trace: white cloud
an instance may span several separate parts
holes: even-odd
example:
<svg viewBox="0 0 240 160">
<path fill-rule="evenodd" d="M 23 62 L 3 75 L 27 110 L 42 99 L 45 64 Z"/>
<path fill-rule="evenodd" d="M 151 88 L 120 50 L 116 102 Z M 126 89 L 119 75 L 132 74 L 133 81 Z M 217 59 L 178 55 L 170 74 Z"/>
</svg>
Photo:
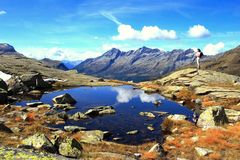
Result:
<svg viewBox="0 0 240 160">
<path fill-rule="evenodd" d="M 214 55 L 220 53 L 224 47 L 224 43 L 222 42 L 221 42 L 214 44 L 210 43 L 205 46 L 203 50 L 204 54 L 209 55 Z"/>
<path fill-rule="evenodd" d="M 20 53 L 21 53 L 28 57 L 37 59 L 50 58 L 50 59 L 62 61 L 63 60 L 84 60 L 88 58 L 94 58 L 101 55 L 102 54 L 94 51 L 80 52 L 74 49 L 53 47 L 55 48 L 28 48 L 18 49 Z"/>
<path fill-rule="evenodd" d="M 7 13 L 7 12 L 3 10 L 0 10 L 0 15 L 8 14 Z"/>
<path fill-rule="evenodd" d="M 143 30 L 136 30 L 130 25 L 122 24 L 118 26 L 118 33 L 120 33 L 116 36 L 112 36 L 113 40 L 143 40 L 145 41 L 155 39 L 175 39 L 177 38 L 176 31 L 172 30 L 165 30 L 158 28 L 160 27 L 154 26 L 145 26 L 141 29 Z"/>
<path fill-rule="evenodd" d="M 112 91 L 116 91 L 118 95 L 117 96 L 117 101 L 120 103 L 127 103 L 134 98 L 135 98 L 139 97 L 142 102 L 146 102 L 150 103 L 151 102 L 153 103 L 159 100 L 163 100 L 165 98 L 163 97 L 158 94 L 146 94 L 144 91 L 140 90 L 134 90 L 130 88 L 127 88 L 117 87 L 112 89 L 114 90 Z"/>
<path fill-rule="evenodd" d="M 204 26 L 197 24 L 199 25 L 195 25 L 189 28 L 188 33 L 189 36 L 195 38 L 201 38 L 210 36 L 210 31 Z"/>
</svg>

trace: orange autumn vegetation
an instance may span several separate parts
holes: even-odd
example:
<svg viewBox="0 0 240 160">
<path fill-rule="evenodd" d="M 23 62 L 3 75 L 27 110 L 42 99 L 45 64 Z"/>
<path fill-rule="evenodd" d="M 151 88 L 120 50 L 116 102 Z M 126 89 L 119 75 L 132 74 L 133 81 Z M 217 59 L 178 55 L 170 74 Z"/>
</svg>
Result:
<svg viewBox="0 0 240 160">
<path fill-rule="evenodd" d="M 154 152 L 143 152 L 141 159 L 144 160 L 156 160 L 158 158 L 158 154 Z"/>
<path fill-rule="evenodd" d="M 32 121 L 35 120 L 36 114 L 35 112 L 31 112 L 27 113 L 27 119 L 28 121 Z"/>
<path fill-rule="evenodd" d="M 193 93 L 194 92 L 189 90 L 185 88 L 181 90 L 176 94 L 176 95 L 178 99 L 185 100 L 190 100 L 195 99 L 198 97 Z"/>
</svg>

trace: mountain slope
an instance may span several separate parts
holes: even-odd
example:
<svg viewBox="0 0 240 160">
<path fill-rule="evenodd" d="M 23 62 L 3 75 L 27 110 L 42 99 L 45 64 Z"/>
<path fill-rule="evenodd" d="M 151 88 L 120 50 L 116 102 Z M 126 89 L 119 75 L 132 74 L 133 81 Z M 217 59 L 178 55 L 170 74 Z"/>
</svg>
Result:
<svg viewBox="0 0 240 160">
<path fill-rule="evenodd" d="M 0 55 L 13 55 L 19 57 L 24 57 L 24 56 L 16 51 L 13 46 L 10 45 L 5 43 L 0 43 Z"/>
<path fill-rule="evenodd" d="M 119 50 L 114 48 L 105 53 L 101 56 L 96 58 L 86 60 L 75 67 L 79 73 L 83 73 L 97 76 L 101 76 L 107 78 L 111 78 L 123 80 L 143 81 L 153 79 L 155 79 L 176 69 L 187 64 L 189 64 L 193 61 L 194 54 L 192 49 L 184 50 L 175 50 L 168 52 L 162 51 L 158 49 L 154 49 L 143 47 L 136 50 L 131 50 L 127 52 L 123 52 Z"/>
<path fill-rule="evenodd" d="M 221 56 L 216 59 L 214 59 L 210 61 L 205 62 L 202 64 L 202 68 L 205 69 L 213 70 L 230 74 L 235 75 L 236 75 L 240 76 L 240 46 L 237 47 L 226 52 Z"/>
</svg>

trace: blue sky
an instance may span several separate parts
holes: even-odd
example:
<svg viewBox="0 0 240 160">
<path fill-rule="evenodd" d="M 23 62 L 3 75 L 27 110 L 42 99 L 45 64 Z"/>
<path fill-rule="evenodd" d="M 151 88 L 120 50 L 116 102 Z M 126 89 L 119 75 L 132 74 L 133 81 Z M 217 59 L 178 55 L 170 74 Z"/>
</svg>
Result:
<svg viewBox="0 0 240 160">
<path fill-rule="evenodd" d="M 240 39 L 240 4 L 238 0 L 231 0 L 227 1 L 221 0 L 180 0 L 176 1 L 170 0 L 153 0 L 149 1 L 143 0 L 130 0 L 126 1 L 120 0 L 68 0 L 64 1 L 56 0 L 0 0 L 0 42 L 8 43 L 12 45 L 19 51 L 27 55 L 38 59 L 46 57 L 60 60 L 65 59 L 74 60 L 95 57 L 114 47 L 124 50 L 136 49 L 145 46 L 165 50 L 195 48 L 196 47 L 200 48 L 208 54 L 215 54 L 218 52 L 224 51 L 239 45 Z"/>
</svg>

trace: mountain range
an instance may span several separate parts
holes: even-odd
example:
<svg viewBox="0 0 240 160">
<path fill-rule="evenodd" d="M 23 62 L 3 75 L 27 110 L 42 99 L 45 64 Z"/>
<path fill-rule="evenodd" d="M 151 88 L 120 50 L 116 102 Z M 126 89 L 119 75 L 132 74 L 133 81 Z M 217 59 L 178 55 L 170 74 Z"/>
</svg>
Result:
<svg viewBox="0 0 240 160">
<path fill-rule="evenodd" d="M 184 50 L 180 49 L 176 49 L 171 51 L 164 51 L 157 49 L 153 49 L 143 46 L 145 47 L 140 48 L 136 50 L 132 50 L 125 52 L 118 49 L 114 48 L 108 51 L 101 56 L 94 58 L 88 59 L 84 61 L 74 68 L 78 71 L 78 72 L 101 77 L 130 81 L 135 81 L 135 82 L 155 79 L 160 77 L 171 72 L 172 71 L 181 67 L 192 63 L 194 59 L 194 51 L 191 49 Z M 212 57 L 204 56 L 203 61 L 210 59 Z"/>
</svg>

